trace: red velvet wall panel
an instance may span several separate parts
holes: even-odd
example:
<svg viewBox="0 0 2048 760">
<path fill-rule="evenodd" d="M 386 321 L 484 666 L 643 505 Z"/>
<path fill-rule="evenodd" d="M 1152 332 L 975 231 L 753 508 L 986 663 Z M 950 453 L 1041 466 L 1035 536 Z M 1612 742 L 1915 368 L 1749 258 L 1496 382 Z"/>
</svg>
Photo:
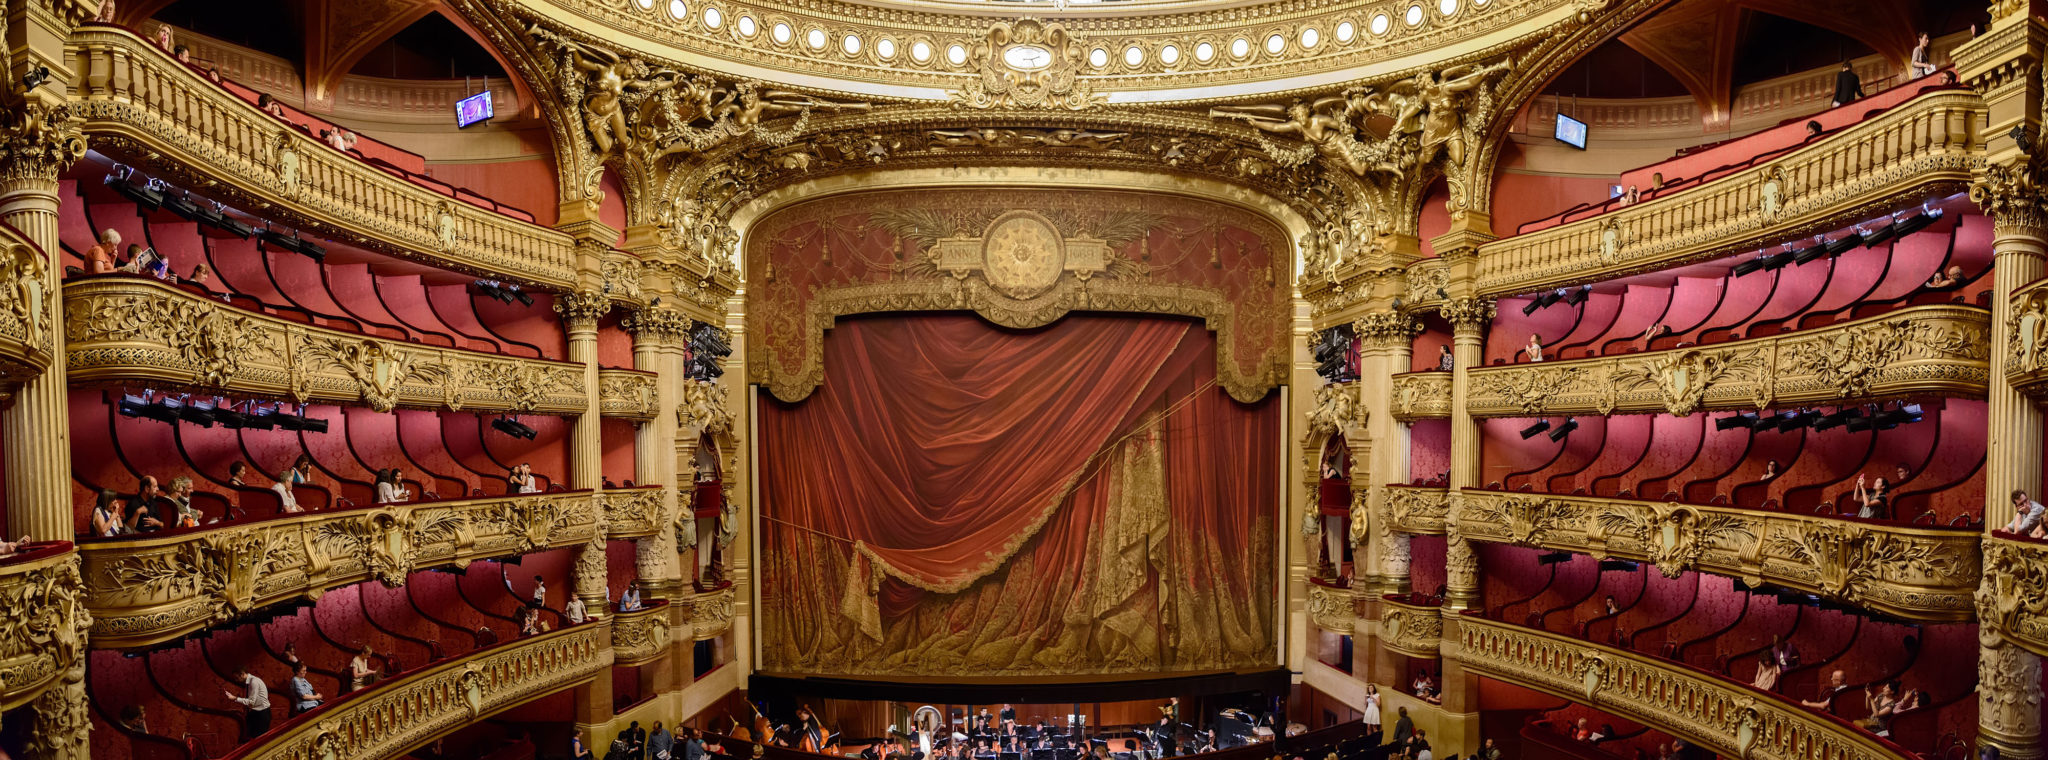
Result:
<svg viewBox="0 0 2048 760">
<path fill-rule="evenodd" d="M 1446 475 L 1450 469 L 1449 454 L 1451 432 L 1449 420 L 1419 420 L 1410 424 L 1410 482 L 1418 478 L 1428 480 Z"/>
<path fill-rule="evenodd" d="M 1531 334 L 1538 336 L 1545 347 L 1545 359 L 1557 359 L 1551 347 L 1572 332 L 1581 319 L 1581 310 L 1584 305 L 1574 306 L 1560 301 L 1527 315 L 1523 314 L 1523 308 L 1532 300 L 1527 297 L 1501 298 L 1497 304 L 1498 316 L 1490 323 L 1485 355 L 1488 366 L 1502 360 L 1511 363 L 1528 361 L 1525 349 Z"/>
<path fill-rule="evenodd" d="M 1539 436 L 1524 440 L 1518 435 L 1519 431 L 1535 423 L 1535 419 L 1507 418 L 1480 420 L 1480 433 L 1482 469 L 1481 484 L 1491 487 L 1494 483 L 1505 483 L 1512 473 L 1534 471 L 1557 457 L 1563 443 L 1551 442 L 1547 437 Z M 1519 486 L 1519 481 L 1512 486 Z"/>
<path fill-rule="evenodd" d="M 373 277 L 377 296 L 385 308 L 398 317 L 407 325 L 432 336 L 424 340 L 429 344 L 491 352 L 494 347 L 487 342 L 472 339 L 442 321 L 427 302 L 426 287 L 418 275 L 378 275 Z"/>
<path fill-rule="evenodd" d="M 543 358 L 567 360 L 566 334 L 562 322 L 554 310 L 554 295 L 546 292 L 529 292 L 535 303 L 529 306 L 517 301 L 508 304 L 491 297 L 468 293 L 467 288 L 446 287 L 452 292 L 462 292 L 467 303 L 466 307 L 492 335 L 500 340 L 532 347 L 531 351 L 507 351 L 519 355 L 537 355 Z M 451 302 L 447 309 L 460 308 Z"/>
<path fill-rule="evenodd" d="M 1445 586 L 1446 579 L 1445 571 L 1446 553 L 1445 536 L 1415 535 L 1410 537 L 1410 589 L 1418 593 L 1433 594 Z"/>
<path fill-rule="evenodd" d="M 1426 319 L 1425 330 L 1417 335 L 1411 343 L 1411 358 L 1409 371 L 1432 371 L 1440 369 L 1440 348 L 1451 346 L 1452 336 L 1436 319 Z"/>
<path fill-rule="evenodd" d="M 1423 257 L 1434 257 L 1436 252 L 1431 241 L 1449 231 L 1450 225 L 1449 212 L 1446 205 L 1450 197 L 1447 182 L 1440 177 L 1434 180 L 1421 205 L 1418 223 L 1418 234 L 1421 243 L 1420 252 Z"/>
<path fill-rule="evenodd" d="M 601 367 L 612 368 L 634 369 L 633 335 L 619 327 L 616 312 L 600 323 L 600 330 L 598 336 L 598 361 Z"/>
<path fill-rule="evenodd" d="M 1583 203 L 1597 204 L 1610 198 L 1610 185 L 1618 181 L 1613 178 L 1530 173 L 1512 168 L 1503 168 L 1495 172 L 1494 187 L 1491 210 L 1493 229 L 1503 236 L 1514 234 L 1522 224 L 1550 216 Z M 1508 147 L 1504 152 L 1521 153 L 1518 147 Z"/>
<path fill-rule="evenodd" d="M 550 151 L 545 145 L 534 145 L 534 157 L 492 162 L 428 163 L 424 168 L 428 176 L 458 187 L 465 187 L 488 196 L 495 201 L 527 211 L 543 226 L 552 226 L 559 219 L 556 174 Z"/>
<path fill-rule="evenodd" d="M 637 428 L 632 421 L 607 417 L 601 423 L 602 455 L 602 476 L 617 485 L 623 485 L 629 481 L 637 482 L 635 460 Z"/>
<path fill-rule="evenodd" d="M 1651 499 L 1660 498 L 1665 490 L 1660 486 L 1668 476 L 1689 467 L 1697 457 L 1704 442 L 1709 418 L 1705 413 L 1683 417 L 1659 416 L 1654 418 L 1652 441 L 1637 466 L 1617 477 L 1612 484 L 1596 483 L 1595 493 L 1611 493 L 1601 487 L 1611 487 L 1614 492 L 1631 494 L 1635 498 Z"/>
<path fill-rule="evenodd" d="M 1620 316 L 1623 304 L 1620 293 L 1605 293 L 1596 291 L 1588 294 L 1580 307 L 1582 314 L 1570 334 L 1554 344 L 1555 359 L 1583 358 L 1592 354 L 1601 337 L 1609 331 Z"/>
<path fill-rule="evenodd" d="M 1623 415 L 1606 419 L 1606 434 L 1596 457 L 1584 467 L 1574 472 L 1557 472 L 1543 489 L 1553 493 L 1596 493 L 1600 495 L 1613 495 L 1617 475 L 1634 467 L 1646 453 L 1659 418 L 1651 415 Z M 1572 438 L 1585 437 L 1586 429 L 1583 420 L 1579 429 L 1571 433 Z M 1596 492 L 1595 487 L 1604 483 L 1608 491 Z M 1572 448 L 1568 439 L 1567 448 Z"/>
<path fill-rule="evenodd" d="M 430 339 L 422 330 L 410 325 L 387 309 L 377 294 L 376 281 L 367 264 L 329 264 L 326 268 L 326 283 L 335 296 L 337 303 L 347 308 L 350 314 L 362 322 L 389 326 L 400 332 L 406 339 L 446 346 L 452 344 L 452 339 L 446 338 Z"/>
</svg>

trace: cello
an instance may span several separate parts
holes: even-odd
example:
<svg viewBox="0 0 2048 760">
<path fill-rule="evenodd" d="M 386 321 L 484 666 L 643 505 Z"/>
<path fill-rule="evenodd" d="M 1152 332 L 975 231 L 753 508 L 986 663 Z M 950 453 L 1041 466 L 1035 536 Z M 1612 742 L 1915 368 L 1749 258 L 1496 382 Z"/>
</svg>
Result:
<svg viewBox="0 0 2048 760">
<path fill-rule="evenodd" d="M 822 753 L 824 749 L 824 738 L 822 734 L 822 729 L 816 717 L 806 703 L 797 712 L 798 723 L 797 728 L 799 735 L 797 748 L 801 751 L 808 753 Z"/>
</svg>

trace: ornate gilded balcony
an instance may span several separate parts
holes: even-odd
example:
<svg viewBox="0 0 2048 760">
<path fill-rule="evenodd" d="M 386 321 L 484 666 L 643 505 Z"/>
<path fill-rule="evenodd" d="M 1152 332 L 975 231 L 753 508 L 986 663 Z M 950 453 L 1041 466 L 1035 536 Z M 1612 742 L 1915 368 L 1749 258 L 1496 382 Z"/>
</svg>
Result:
<svg viewBox="0 0 2048 760">
<path fill-rule="evenodd" d="M 0 226 L 0 401 L 8 398 L 19 384 L 38 375 L 48 366 L 53 355 L 47 328 L 52 318 L 42 275 L 51 264 L 39 247 L 11 226 Z"/>
<path fill-rule="evenodd" d="M 1979 621 L 1983 632 L 2000 634 L 2006 639 L 2038 654 L 2048 656 L 2048 595 L 2041 592 L 2048 583 L 2048 543 L 1995 537 L 1983 541 L 1983 561 L 1987 593 L 1979 602 Z"/>
<path fill-rule="evenodd" d="M 1477 275 L 1479 287 L 1487 296 L 1525 293 L 1549 287 L 1611 279 L 1632 272 L 1654 270 L 1771 245 L 1865 221 L 1879 210 L 1959 192 L 1970 183 L 1972 168 L 1982 163 L 1981 137 L 1976 133 L 1986 113 L 1980 97 L 1968 91 L 1946 90 L 1923 95 L 1788 154 L 1745 170 L 1607 214 L 1481 245 Z"/>
<path fill-rule="evenodd" d="M 378 251 L 442 267 L 558 289 L 574 286 L 575 260 L 572 238 L 564 233 L 473 206 L 339 152 L 255 107 L 126 29 L 92 25 L 73 32 L 68 50 L 80 75 L 73 107 L 96 149 L 124 155 L 181 185 L 200 187 L 218 200 L 261 211 L 267 217 Z"/>
<path fill-rule="evenodd" d="M 1479 417 L 1528 417 L 1579 414 L 1662 413 L 1683 416 L 1699 411 L 1856 402 L 1897 397 L 1956 396 L 1981 398 L 1989 391 L 1989 316 L 1983 308 L 1943 304 L 1910 307 L 1859 320 L 1782 335 L 1619 356 L 1492 366 L 1472 370 L 1468 410 Z"/>
<path fill-rule="evenodd" d="M 1379 634 L 1381 644 L 1398 653 L 1417 658 L 1433 659 L 1439 657 L 1442 634 L 1442 611 L 1439 606 L 1419 603 L 1407 595 L 1387 595 L 1382 597 Z"/>
<path fill-rule="evenodd" d="M 2006 379 L 2019 390 L 2038 400 L 2048 400 L 2048 344 L 2048 313 L 2048 279 L 2040 279 L 2015 289 L 2011 295 L 2012 311 L 2004 333 L 2006 358 L 2005 367 Z"/>
<path fill-rule="evenodd" d="M 599 621 L 509 641 L 399 676 L 300 717 L 269 734 L 260 744 L 244 747 L 232 756 L 240 760 L 363 760 L 400 756 L 409 749 L 509 708 L 598 677 L 606 677 L 613 660 L 611 622 Z"/>
<path fill-rule="evenodd" d="M 1348 635 L 1353 632 L 1357 615 L 1357 598 L 1352 590 L 1311 582 L 1307 586 L 1306 608 L 1312 623 L 1322 630 Z"/>
<path fill-rule="evenodd" d="M 1452 498 L 1445 487 L 1432 487 L 1395 485 L 1387 487 L 1385 500 L 1393 530 L 1411 534 L 1442 535 L 1446 533 L 1446 524 Z"/>
<path fill-rule="evenodd" d="M 92 620 L 91 643 L 94 647 L 121 648 L 163 642 L 264 606 L 372 579 L 394 586 L 403 584 L 412 572 L 440 565 L 466 566 L 470 561 L 587 544 L 598 534 L 598 508 L 592 492 L 576 491 L 391 505 L 300 514 L 152 534 L 82 540 L 79 545 Z"/>
<path fill-rule="evenodd" d="M 600 414 L 605 417 L 625 418 L 640 421 L 651 420 L 658 411 L 657 377 L 655 373 L 627 369 L 603 368 L 599 372 L 599 398 Z"/>
<path fill-rule="evenodd" d="M 497 412 L 578 414 L 588 406 L 582 365 L 428 346 L 313 326 L 240 308 L 183 288 L 140 276 L 107 275 L 76 279 L 64 285 L 67 373 L 72 383 L 174 387 L 243 396 L 287 398 L 295 401 L 366 405 L 380 412 L 400 407 Z"/>
<path fill-rule="evenodd" d="M 687 615 L 686 621 L 692 626 L 691 639 L 698 641 L 712 639 L 731 630 L 736 612 L 735 601 L 735 586 L 726 585 L 721 588 L 684 597 L 681 603 L 688 605 L 684 611 Z"/>
<path fill-rule="evenodd" d="M 1753 760 L 1890 760 L 1913 756 L 1909 751 L 1855 728 L 1851 724 L 1810 711 L 1781 696 L 1718 678 L 1707 673 L 1625 650 L 1491 620 L 1469 613 L 1459 617 L 1461 648 L 1455 655 L 1471 673 L 1542 691 L 1668 731 L 1718 755 Z"/>
<path fill-rule="evenodd" d="M 657 485 L 605 490 L 598 493 L 605 515 L 606 536 L 610 539 L 629 539 L 647 536 L 667 527 L 667 521 L 661 518 L 665 488 Z"/>
<path fill-rule="evenodd" d="M 7 614 L 0 618 L 0 710 L 11 710 L 34 701 L 54 688 L 61 688 L 73 664 L 82 664 L 87 625 L 84 590 L 78 567 L 78 557 L 71 544 L 59 542 L 36 547 L 0 561 L 0 599 L 6 602 Z M 37 711 L 56 709 L 52 706 Z"/>
<path fill-rule="evenodd" d="M 1751 585 L 1769 583 L 1806 591 L 1901 618 L 1924 621 L 1960 621 L 1970 619 L 1981 572 L 1976 530 L 1907 525 L 1752 510 L 1625 499 L 1465 490 L 1457 524 L 1461 534 L 1471 539 L 1651 562 L 1668 578 L 1690 569 L 1739 578 Z"/>
<path fill-rule="evenodd" d="M 611 618 L 611 637 L 615 665 L 638 665 L 667 653 L 670 640 L 670 619 L 675 610 L 664 600 L 657 600 L 639 610 L 615 613 Z"/>
<path fill-rule="evenodd" d="M 1421 419 L 1442 419 L 1450 417 L 1452 408 L 1452 373 L 1440 371 L 1426 371 L 1393 375 L 1391 385 L 1391 413 L 1398 420 L 1405 422 Z"/>
</svg>

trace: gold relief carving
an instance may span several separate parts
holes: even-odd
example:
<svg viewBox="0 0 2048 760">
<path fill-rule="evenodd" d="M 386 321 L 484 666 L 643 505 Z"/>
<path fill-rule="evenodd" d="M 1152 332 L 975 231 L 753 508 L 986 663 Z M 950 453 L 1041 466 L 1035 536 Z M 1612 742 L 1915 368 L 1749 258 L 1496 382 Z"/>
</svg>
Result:
<svg viewBox="0 0 2048 760">
<path fill-rule="evenodd" d="M 694 640 L 705 640 L 713 638 L 731 629 L 735 614 L 734 587 L 728 586 L 719 590 L 697 594 L 689 598 L 688 621 L 692 626 Z"/>
<path fill-rule="evenodd" d="M 1403 313 L 1390 311 L 1366 313 L 1352 323 L 1354 333 L 1362 346 L 1371 347 L 1406 347 L 1422 329 L 1421 325 Z"/>
<path fill-rule="evenodd" d="M 691 323 L 690 318 L 674 310 L 659 308 L 644 308 L 635 311 L 622 321 L 622 326 L 637 337 L 664 342 L 679 341 L 687 336 Z"/>
<path fill-rule="evenodd" d="M 1439 302 L 1446 298 L 1446 291 L 1450 283 L 1449 263 L 1439 258 L 1421 260 L 1407 267 L 1406 290 L 1403 304 L 1409 308 L 1416 308 Z M 1445 319 L 1451 319 L 1446 312 Z"/>
<path fill-rule="evenodd" d="M 1806 760 L 1822 756 L 1835 760 L 1889 760 L 1897 756 L 1891 746 L 1847 722 L 1822 716 L 1783 697 L 1641 654 L 1475 616 L 1460 618 L 1461 646 L 1456 656 L 1470 672 L 1550 693 L 1668 731 L 1714 753 L 1751 760 Z"/>
<path fill-rule="evenodd" d="M 1434 658 L 1439 656 L 1443 631 L 1441 610 L 1437 607 L 1409 604 L 1388 599 L 1381 599 L 1380 638 L 1384 646 L 1411 657 Z"/>
<path fill-rule="evenodd" d="M 321 721 L 289 726 L 243 748 L 238 756 L 255 760 L 365 760 L 395 756 L 501 710 L 603 675 L 614 661 L 609 620 L 574 626 L 512 641 L 419 669 L 380 683 L 330 710 Z"/>
<path fill-rule="evenodd" d="M 2015 645 L 1985 639 L 1980 648 L 1977 690 L 1980 742 L 2002 749 L 2021 749 L 2039 745 L 2043 697 L 2041 658 Z"/>
<path fill-rule="evenodd" d="M 298 336 L 294 366 L 294 398 L 302 404 L 310 400 L 312 378 L 321 370 L 338 369 L 357 385 L 360 399 L 377 412 L 389 412 L 397 406 L 399 387 L 409 379 L 454 388 L 455 383 L 446 366 L 422 360 L 424 353 L 395 347 L 374 339 L 331 336 Z"/>
<path fill-rule="evenodd" d="M 1307 440 L 1314 440 L 1361 428 L 1367 423 L 1368 412 L 1355 399 L 1360 387 L 1357 383 L 1324 384 L 1315 390 L 1316 405 L 1307 416 Z"/>
<path fill-rule="evenodd" d="M 1757 193 L 1758 204 L 1757 213 L 1759 219 L 1766 224 L 1776 223 L 1781 216 L 1791 192 L 1790 182 L 1782 166 L 1772 165 L 1759 178 L 1761 183 Z"/>
<path fill-rule="evenodd" d="M 1482 331 L 1497 315 L 1497 302 L 1490 298 L 1460 298 L 1445 301 L 1439 308 L 1439 313 L 1453 328 L 1454 332 L 1473 332 Z"/>
<path fill-rule="evenodd" d="M 369 510 L 342 510 L 253 522 L 179 536 L 88 542 L 80 549 L 93 617 L 93 645 L 105 647 L 139 646 L 169 639 L 277 601 L 373 579 L 392 585 L 402 584 L 411 572 L 442 564 L 466 565 L 470 560 L 587 543 L 598 532 L 590 494 L 571 493 L 441 502 L 419 507 L 389 505 Z"/>
<path fill-rule="evenodd" d="M 571 329 L 595 329 L 597 322 L 611 310 L 611 301 L 602 293 L 587 291 L 564 292 L 555 296 L 553 307 L 555 311 Z"/>
<path fill-rule="evenodd" d="M 657 378 L 654 374 L 618 369 L 599 369 L 599 395 L 601 416 L 629 418 L 642 421 L 652 419 L 658 412 L 658 397 Z"/>
<path fill-rule="evenodd" d="M 2037 590 L 2048 586 L 2048 547 L 1992 537 L 1983 542 L 1983 582 L 1974 596 L 1982 635 L 2014 642 L 2036 653 L 2048 652 L 2048 598 Z"/>
<path fill-rule="evenodd" d="M 1116 148 L 1130 133 L 1122 132 L 1100 132 L 1071 129 L 966 128 L 954 130 L 934 130 L 929 133 L 929 148 L 934 149 L 963 149 L 978 151 L 1070 150 L 1100 152 Z"/>
<path fill-rule="evenodd" d="M 1409 533 L 1429 535 L 1440 535 L 1446 532 L 1446 522 L 1451 506 L 1451 496 L 1446 489 L 1402 486 L 1387 487 L 1385 501 L 1391 518 L 1393 530 Z"/>
<path fill-rule="evenodd" d="M 664 495 L 664 490 L 659 487 L 605 490 L 600 495 L 604 506 L 606 531 L 608 536 L 615 539 L 635 537 L 654 534 L 664 523 L 662 512 Z"/>
<path fill-rule="evenodd" d="M 1814 142 L 1774 161 L 1716 181 L 1672 192 L 1610 213 L 1481 244 L 1476 276 L 1482 294 L 1508 295 L 1585 282 L 1602 281 L 1777 244 L 1804 231 L 1840 228 L 1896 208 L 1901 198 L 1937 197 L 1964 190 L 1983 161 L 1979 139 L 1968 125 L 1982 122 L 1985 105 L 1975 93 L 1937 91 L 1853 125 L 1840 137 Z M 2006 172 L 1978 181 L 1987 197 L 2016 197 L 2014 208 L 2037 207 L 2014 173 Z M 1771 178 L 1780 178 L 1774 212 L 1764 198 Z M 1877 156 L 1866 153 L 1873 143 L 1885 146 Z"/>
<path fill-rule="evenodd" d="M 682 400 L 677 409 L 677 423 L 682 430 L 718 434 L 731 434 L 736 419 L 726 404 L 726 390 L 714 382 L 686 379 L 679 382 Z"/>
<path fill-rule="evenodd" d="M 0 121 L 0 179 L 12 182 L 27 180 L 52 181 L 86 153 L 86 142 L 78 119 L 71 105 L 62 103 L 53 105 L 31 100 Z"/>
<path fill-rule="evenodd" d="M 614 650 L 615 664 L 629 664 L 647 660 L 665 653 L 669 644 L 670 635 L 667 618 L 671 610 L 665 605 L 659 605 L 639 611 L 619 613 L 612 618 L 612 645 Z"/>
<path fill-rule="evenodd" d="M 1455 530 L 1465 538 L 1656 563 L 1666 575 L 1688 569 L 1740 578 L 1752 585 L 1767 583 L 1798 588 L 1907 619 L 1938 621 L 1967 620 L 1972 614 L 1980 576 L 1975 532 L 1934 527 L 1865 525 L 1824 517 L 1616 498 L 1538 495 L 1465 489 L 1462 509 L 1454 510 Z"/>
<path fill-rule="evenodd" d="M 1394 375 L 1391 380 L 1392 405 L 1391 412 L 1396 419 L 1404 421 L 1449 418 L 1452 408 L 1452 372 L 1430 371 Z"/>
<path fill-rule="evenodd" d="M 601 267 L 602 292 L 610 296 L 636 302 L 641 299 L 641 262 L 632 256 L 624 254 L 615 255 L 607 253 Z"/>
<path fill-rule="evenodd" d="M 74 552 L 50 552 L 48 557 L 24 560 L 0 569 L 0 603 L 10 612 L 0 619 L 0 707 L 11 708 L 32 702 L 36 707 L 36 730 L 31 732 L 31 747 L 69 746 L 74 739 L 84 737 L 86 729 L 82 685 L 85 637 L 92 620 L 83 603 L 83 584 Z"/>
<path fill-rule="evenodd" d="M 1355 613 L 1352 592 L 1346 589 L 1340 589 L 1312 583 L 1308 585 L 1308 596 L 1306 607 L 1311 621 L 1322 630 L 1345 634 L 1351 633 L 1354 628 Z"/>
<path fill-rule="evenodd" d="M 92 298 L 67 298 L 65 333 L 67 344 L 140 341 L 161 343 L 192 372 L 192 383 L 210 386 L 228 386 L 245 362 L 281 359 L 274 336 L 267 335 L 257 319 L 233 312 L 203 300 L 163 299 L 146 293 Z"/>
<path fill-rule="evenodd" d="M 1704 410 L 1762 408 L 1774 404 L 1826 403 L 1907 395 L 1981 395 L 1988 384 L 1989 320 L 1984 309 L 1957 305 L 1932 305 L 1905 308 L 1864 320 L 1778 336 L 1727 343 L 1708 348 L 1685 348 L 1632 355 L 1473 368 L 1468 411 L 1479 417 L 1533 416 L 1586 413 L 1651 412 L 1685 415 Z"/>
<path fill-rule="evenodd" d="M 969 48 L 968 63 L 975 75 L 958 91 L 948 93 L 949 102 L 958 107 L 977 109 L 1006 108 L 1036 108 L 1081 110 L 1104 104 L 1106 99 L 1093 93 L 1079 78 L 1085 64 L 1086 47 L 1060 24 L 1027 17 L 1013 22 L 998 22 L 990 26 L 984 39 Z"/>
<path fill-rule="evenodd" d="M 1993 219 L 1994 226 L 2000 234 L 2022 234 L 2038 237 L 2048 233 L 2048 205 L 2044 205 L 2045 195 L 2035 179 L 2043 168 L 2027 157 L 2012 162 L 1983 165 L 1969 188 L 1969 197 L 1975 205 Z"/>
</svg>

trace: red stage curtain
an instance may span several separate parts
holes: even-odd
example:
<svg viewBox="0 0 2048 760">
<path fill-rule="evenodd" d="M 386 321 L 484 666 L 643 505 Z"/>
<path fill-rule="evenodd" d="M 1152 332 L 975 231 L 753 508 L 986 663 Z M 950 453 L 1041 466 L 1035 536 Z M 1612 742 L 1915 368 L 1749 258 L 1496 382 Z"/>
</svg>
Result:
<svg viewBox="0 0 2048 760">
<path fill-rule="evenodd" d="M 1192 320 L 1075 314 L 1037 331 L 1003 330 L 970 315 L 926 314 L 846 319 L 827 336 L 825 383 L 803 403 L 761 402 L 764 613 L 772 668 L 834 673 L 881 667 L 894 672 L 1102 672 L 1124 668 L 1213 668 L 1271 660 L 1272 526 L 1279 479 L 1278 403 L 1238 404 L 1214 385 L 1214 336 Z"/>
</svg>

